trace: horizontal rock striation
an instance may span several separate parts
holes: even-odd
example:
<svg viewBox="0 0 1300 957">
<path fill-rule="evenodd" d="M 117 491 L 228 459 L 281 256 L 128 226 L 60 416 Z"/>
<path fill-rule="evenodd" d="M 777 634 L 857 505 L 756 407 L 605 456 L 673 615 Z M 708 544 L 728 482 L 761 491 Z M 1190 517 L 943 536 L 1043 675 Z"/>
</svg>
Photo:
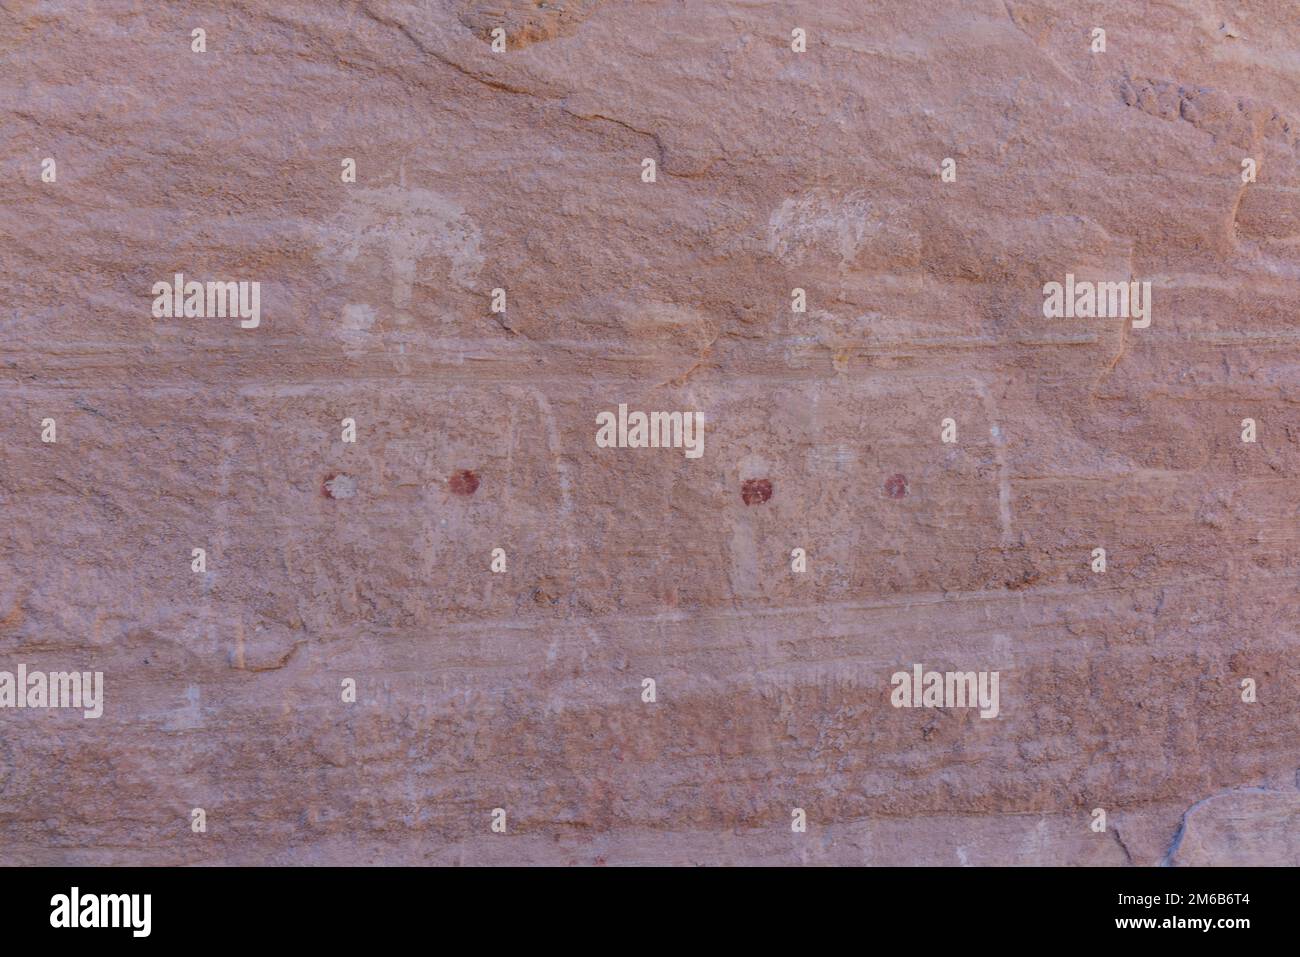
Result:
<svg viewBox="0 0 1300 957">
<path fill-rule="evenodd" d="M 0 668 L 103 673 L 103 717 L 70 709 L 0 708 L 0 864 L 1300 864 L 1299 633 L 1300 21 L 1287 0 L 1243 4 L 915 0 L 878 4 L 604 0 L 145 4 L 11 1 L 0 6 L 0 245 Z M 1044 286 L 1067 279 L 1151 283 L 1149 326 L 1120 315 L 1045 318 Z M 891 677 L 923 669 L 1000 674 L 997 717 L 957 705 L 895 707 Z M 597 414 L 618 409 L 700 413 L 704 450 L 596 444 Z M 261 315 L 154 315 L 155 287 L 179 274 L 199 282 L 259 282 Z"/>
</svg>

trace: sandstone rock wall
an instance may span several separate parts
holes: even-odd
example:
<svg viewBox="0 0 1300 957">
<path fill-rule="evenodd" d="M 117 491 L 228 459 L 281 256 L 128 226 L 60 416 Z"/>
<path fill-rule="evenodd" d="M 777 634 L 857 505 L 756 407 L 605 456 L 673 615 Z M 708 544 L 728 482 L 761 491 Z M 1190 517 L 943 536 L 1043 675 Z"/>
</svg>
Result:
<svg viewBox="0 0 1300 957">
<path fill-rule="evenodd" d="M 1300 863 L 1297 629 L 1300 252 L 1300 14 L 1289 0 L 1165 2 L 628 0 L 89 3 L 8 0 L 0 5 L 0 288 L 0 667 L 103 672 L 104 715 L 0 708 L 0 864 L 578 863 L 1155 864 Z M 1001 674 L 1000 712 L 891 706 L 891 676 L 914 666 Z M 261 283 L 261 325 L 226 318 L 154 318 L 152 286 L 174 277 Z M 1151 318 L 1044 318 L 1044 285 L 1067 276 L 1152 283 Z M 596 414 L 618 408 L 702 413 L 705 450 L 597 448 Z"/>
</svg>

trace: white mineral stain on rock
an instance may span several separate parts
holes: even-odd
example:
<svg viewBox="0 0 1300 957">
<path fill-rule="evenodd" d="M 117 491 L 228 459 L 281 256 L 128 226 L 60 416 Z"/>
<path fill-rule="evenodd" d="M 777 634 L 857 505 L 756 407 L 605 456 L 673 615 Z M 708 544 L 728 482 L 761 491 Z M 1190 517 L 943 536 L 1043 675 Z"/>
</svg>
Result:
<svg viewBox="0 0 1300 957">
<path fill-rule="evenodd" d="M 345 333 L 368 332 L 375 322 L 376 315 L 373 307 L 365 303 L 347 305 L 343 308 L 341 327 Z"/>
<path fill-rule="evenodd" d="M 475 289 L 482 260 L 479 228 L 457 203 L 431 190 L 392 186 L 350 191 L 341 211 L 324 230 L 321 242 L 326 255 L 347 264 L 357 263 L 369 252 L 378 251 L 386 261 L 390 279 L 392 304 L 399 324 L 412 321 L 413 291 L 418 281 L 428 281 L 438 285 L 452 285 L 467 290 Z M 352 322 L 363 323 L 369 306 L 349 307 Z M 374 322 L 373 309 L 369 316 L 371 326 Z"/>
<path fill-rule="evenodd" d="M 842 263 L 850 263 L 868 236 L 879 228 L 878 219 L 873 213 L 871 204 L 863 198 L 854 196 L 836 196 L 818 192 L 785 201 L 770 215 L 768 226 L 768 250 L 782 259 L 797 262 L 820 252 L 834 253 Z"/>
<path fill-rule="evenodd" d="M 324 482 L 325 490 L 332 499 L 346 499 L 355 496 L 357 487 L 355 479 L 347 475 L 338 475 Z"/>
</svg>

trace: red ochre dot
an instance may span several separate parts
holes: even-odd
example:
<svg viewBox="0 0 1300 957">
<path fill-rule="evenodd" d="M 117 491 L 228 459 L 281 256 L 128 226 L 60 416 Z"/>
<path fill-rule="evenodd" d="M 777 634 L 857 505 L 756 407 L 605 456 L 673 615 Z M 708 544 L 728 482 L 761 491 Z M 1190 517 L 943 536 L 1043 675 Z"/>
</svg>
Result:
<svg viewBox="0 0 1300 957">
<path fill-rule="evenodd" d="M 884 485 L 884 490 L 887 496 L 894 499 L 900 499 L 906 496 L 909 490 L 906 478 L 903 474 L 895 474 L 887 479 Z"/>
<path fill-rule="evenodd" d="M 449 480 L 449 488 L 453 494 L 469 496 L 475 493 L 480 483 L 479 477 L 472 470 L 461 470 L 454 473 Z"/>
<path fill-rule="evenodd" d="M 742 501 L 747 505 L 752 505 L 766 503 L 771 497 L 773 490 L 772 481 L 765 479 L 747 479 L 742 484 L 741 493 Z"/>
</svg>

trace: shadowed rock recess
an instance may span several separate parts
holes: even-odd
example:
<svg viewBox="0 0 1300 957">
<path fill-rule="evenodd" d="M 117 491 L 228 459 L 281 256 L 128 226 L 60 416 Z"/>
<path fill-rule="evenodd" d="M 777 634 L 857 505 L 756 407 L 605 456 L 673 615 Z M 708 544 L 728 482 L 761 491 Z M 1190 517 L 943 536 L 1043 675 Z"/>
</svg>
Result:
<svg viewBox="0 0 1300 957">
<path fill-rule="evenodd" d="M 133 3 L 0 2 L 0 672 L 103 672 L 102 718 L 72 708 L 0 707 L 0 862 L 7 864 L 1300 864 L 1299 466 L 1300 462 L 1300 18 L 1292 1 L 568 0 Z M 1077 281 L 1150 283 L 1150 325 L 1124 315 L 1045 317 L 1045 285 Z M 697 412 L 703 451 L 597 442 L 598 415 Z M 158 312 L 156 285 L 258 282 L 260 319 Z M 915 667 L 1000 676 L 996 716 L 947 697 L 895 707 Z"/>
</svg>

